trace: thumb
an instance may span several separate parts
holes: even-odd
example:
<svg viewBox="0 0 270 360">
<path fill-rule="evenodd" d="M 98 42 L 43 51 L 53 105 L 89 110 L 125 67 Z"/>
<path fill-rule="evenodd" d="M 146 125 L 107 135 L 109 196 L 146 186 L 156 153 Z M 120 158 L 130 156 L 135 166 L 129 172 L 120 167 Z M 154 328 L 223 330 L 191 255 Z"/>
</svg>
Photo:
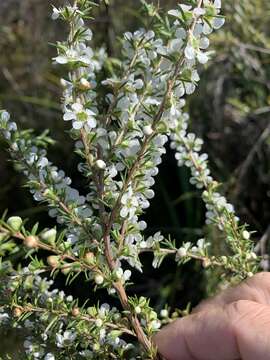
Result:
<svg viewBox="0 0 270 360">
<path fill-rule="evenodd" d="M 161 354 L 168 360 L 217 360 L 234 360 L 238 359 L 247 360 L 265 360 L 269 359 L 270 347 L 270 307 L 268 306 L 245 300 L 241 300 L 227 305 L 222 308 L 214 308 L 208 311 L 194 314 L 182 319 L 178 320 L 166 327 L 157 334 L 154 340 Z"/>
</svg>

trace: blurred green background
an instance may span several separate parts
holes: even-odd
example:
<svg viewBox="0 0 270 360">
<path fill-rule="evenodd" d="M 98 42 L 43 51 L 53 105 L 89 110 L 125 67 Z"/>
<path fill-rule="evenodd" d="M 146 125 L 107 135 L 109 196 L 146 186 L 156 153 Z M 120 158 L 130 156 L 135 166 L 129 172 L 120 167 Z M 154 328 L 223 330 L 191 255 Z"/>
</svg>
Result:
<svg viewBox="0 0 270 360">
<path fill-rule="evenodd" d="M 227 16 L 226 26 L 212 37 L 212 47 L 215 51 L 212 61 L 205 67 L 200 67 L 201 81 L 196 93 L 188 100 L 192 130 L 205 140 L 205 151 L 210 155 L 210 167 L 216 179 L 224 184 L 223 191 L 235 206 L 242 221 L 250 224 L 250 229 L 255 230 L 254 241 L 266 239 L 265 252 L 269 250 L 268 242 L 270 235 L 270 29 L 270 0 L 225 0 L 223 13 Z M 63 122 L 60 109 L 61 89 L 59 82 L 61 75 L 59 68 L 51 64 L 51 59 L 55 54 L 55 49 L 49 44 L 65 37 L 66 31 L 62 24 L 51 20 L 51 0 L 0 0 L 0 107 L 8 109 L 22 128 L 32 127 L 39 131 L 50 128 L 52 137 L 58 141 L 50 151 L 50 158 L 71 176 L 79 189 L 83 186 L 76 171 L 77 156 L 72 155 L 72 147 Z M 169 150 L 165 157 L 155 186 L 156 196 L 145 218 L 149 224 L 148 233 L 162 231 L 165 235 L 170 233 L 180 245 L 183 241 L 194 241 L 206 233 L 213 245 L 212 252 L 219 253 L 224 252 L 221 233 L 204 226 L 204 207 L 200 199 L 200 194 L 188 182 L 189 170 L 177 168 L 173 153 Z M 130 291 L 151 297 L 153 306 L 160 308 L 166 303 L 173 307 L 184 307 L 190 302 L 194 305 L 204 297 L 216 290 L 219 277 L 201 270 L 200 264 L 190 263 L 178 270 L 172 260 L 167 260 L 158 272 L 151 270 L 151 259 L 145 257 L 146 276 L 137 275 L 137 284 Z M 95 34 L 95 45 L 105 45 L 110 56 L 117 56 L 119 52 L 118 38 L 125 31 L 138 29 L 143 22 L 139 12 L 140 2 L 133 0 L 112 0 L 110 6 L 101 5 L 96 14 L 96 18 L 91 24 Z M 15 170 L 12 163 L 8 162 L 4 144 L 0 143 L 0 212 L 9 209 L 9 213 L 31 218 L 30 223 L 38 220 L 45 227 L 52 223 L 43 206 L 37 205 L 23 187 L 24 179 Z M 89 294 L 75 283 L 65 291 L 83 299 L 88 298 Z M 164 10 L 176 5 L 177 1 L 159 1 Z M 54 0 L 55 6 L 63 4 L 64 0 Z M 57 284 L 63 287 L 61 277 Z M 4 344 L 0 350 L 4 357 Z"/>
</svg>

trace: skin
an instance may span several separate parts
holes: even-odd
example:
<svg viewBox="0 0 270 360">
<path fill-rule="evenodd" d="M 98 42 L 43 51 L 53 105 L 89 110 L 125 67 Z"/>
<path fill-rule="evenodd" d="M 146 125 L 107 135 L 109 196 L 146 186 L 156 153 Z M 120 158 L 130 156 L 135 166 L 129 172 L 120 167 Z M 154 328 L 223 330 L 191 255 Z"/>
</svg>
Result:
<svg viewBox="0 0 270 360">
<path fill-rule="evenodd" d="M 270 360 L 270 273 L 260 273 L 233 288 L 231 288 L 210 299 L 203 302 L 194 310 L 192 314 L 184 318 L 177 320 L 160 331 L 156 336 L 154 340 L 161 354 L 167 360 Z"/>
</svg>

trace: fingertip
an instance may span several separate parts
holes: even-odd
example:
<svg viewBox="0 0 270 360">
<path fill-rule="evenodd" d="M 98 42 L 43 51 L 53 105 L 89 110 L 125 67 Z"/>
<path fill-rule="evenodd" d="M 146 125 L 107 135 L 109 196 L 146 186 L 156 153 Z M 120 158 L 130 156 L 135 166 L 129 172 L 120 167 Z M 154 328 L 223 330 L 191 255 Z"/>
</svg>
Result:
<svg viewBox="0 0 270 360">
<path fill-rule="evenodd" d="M 166 326 L 155 336 L 153 340 L 157 347 L 160 354 L 167 360 L 177 360 L 180 358 L 183 360 L 190 360 L 192 359 L 189 354 L 188 350 L 186 346 L 183 329 L 184 319 L 179 319 Z"/>
</svg>

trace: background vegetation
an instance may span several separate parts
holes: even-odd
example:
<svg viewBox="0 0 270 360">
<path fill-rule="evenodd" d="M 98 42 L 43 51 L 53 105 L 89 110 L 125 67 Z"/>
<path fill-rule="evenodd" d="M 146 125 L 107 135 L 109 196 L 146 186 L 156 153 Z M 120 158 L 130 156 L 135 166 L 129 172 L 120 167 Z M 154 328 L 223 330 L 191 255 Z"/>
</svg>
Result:
<svg viewBox="0 0 270 360">
<path fill-rule="evenodd" d="M 270 4 L 268 0 L 226 0 L 224 12 L 227 19 L 226 26 L 212 38 L 212 47 L 216 51 L 209 66 L 200 68 L 202 80 L 198 90 L 189 102 L 193 130 L 205 139 L 205 149 L 210 157 L 210 165 L 216 178 L 224 184 L 223 189 L 230 201 L 235 204 L 242 221 L 250 224 L 250 228 L 255 230 L 254 239 L 258 244 L 257 250 L 267 254 L 269 249 L 268 241 L 270 237 L 270 90 Z M 50 63 L 56 51 L 50 44 L 65 36 L 65 31 L 59 23 L 50 20 L 50 0 L 1 0 L 0 5 L 0 106 L 9 110 L 22 127 L 32 127 L 39 131 L 49 127 L 56 143 L 50 154 L 53 161 L 66 171 L 80 188 L 80 179 L 75 177 L 77 160 L 72 150 L 61 116 L 59 102 L 61 94 L 59 69 Z M 204 232 L 211 234 L 214 252 L 223 252 L 221 235 L 204 226 L 203 207 L 197 192 L 188 182 L 187 169 L 177 169 L 173 155 L 168 148 L 156 185 L 156 197 L 152 202 L 152 207 L 145 217 L 149 225 L 149 232 L 158 231 L 172 234 L 178 243 L 194 240 Z M 146 272 L 149 276 L 142 279 L 138 276 L 138 285 L 133 290 L 152 298 L 155 306 L 160 308 L 166 303 L 174 307 L 185 308 L 190 300 L 193 306 L 201 299 L 217 289 L 217 277 L 204 276 L 197 264 L 188 264 L 180 271 L 175 267 L 174 262 L 166 261 L 159 272 L 152 273 L 151 266 Z M 110 8 L 103 5 L 97 11 L 96 20 L 92 23 L 97 43 L 105 46 L 111 58 L 119 53 L 117 37 L 127 30 L 134 30 L 144 24 L 139 12 L 140 1 L 131 0 L 112 0 Z M 4 147 L 0 143 L 0 212 L 8 207 L 10 213 L 31 218 L 31 222 L 38 220 L 44 227 L 51 224 L 44 208 L 36 205 L 23 186 L 23 178 L 17 175 L 14 165 L 6 161 L 7 157 Z M 74 283 L 67 291 L 80 297 L 82 301 L 90 295 Z M 177 1 L 159 1 L 164 9 L 176 4 Z M 63 0 L 54 0 L 54 4 L 60 5 Z M 262 264 L 268 270 L 268 260 Z M 58 286 L 64 286 L 60 277 Z"/>
</svg>

